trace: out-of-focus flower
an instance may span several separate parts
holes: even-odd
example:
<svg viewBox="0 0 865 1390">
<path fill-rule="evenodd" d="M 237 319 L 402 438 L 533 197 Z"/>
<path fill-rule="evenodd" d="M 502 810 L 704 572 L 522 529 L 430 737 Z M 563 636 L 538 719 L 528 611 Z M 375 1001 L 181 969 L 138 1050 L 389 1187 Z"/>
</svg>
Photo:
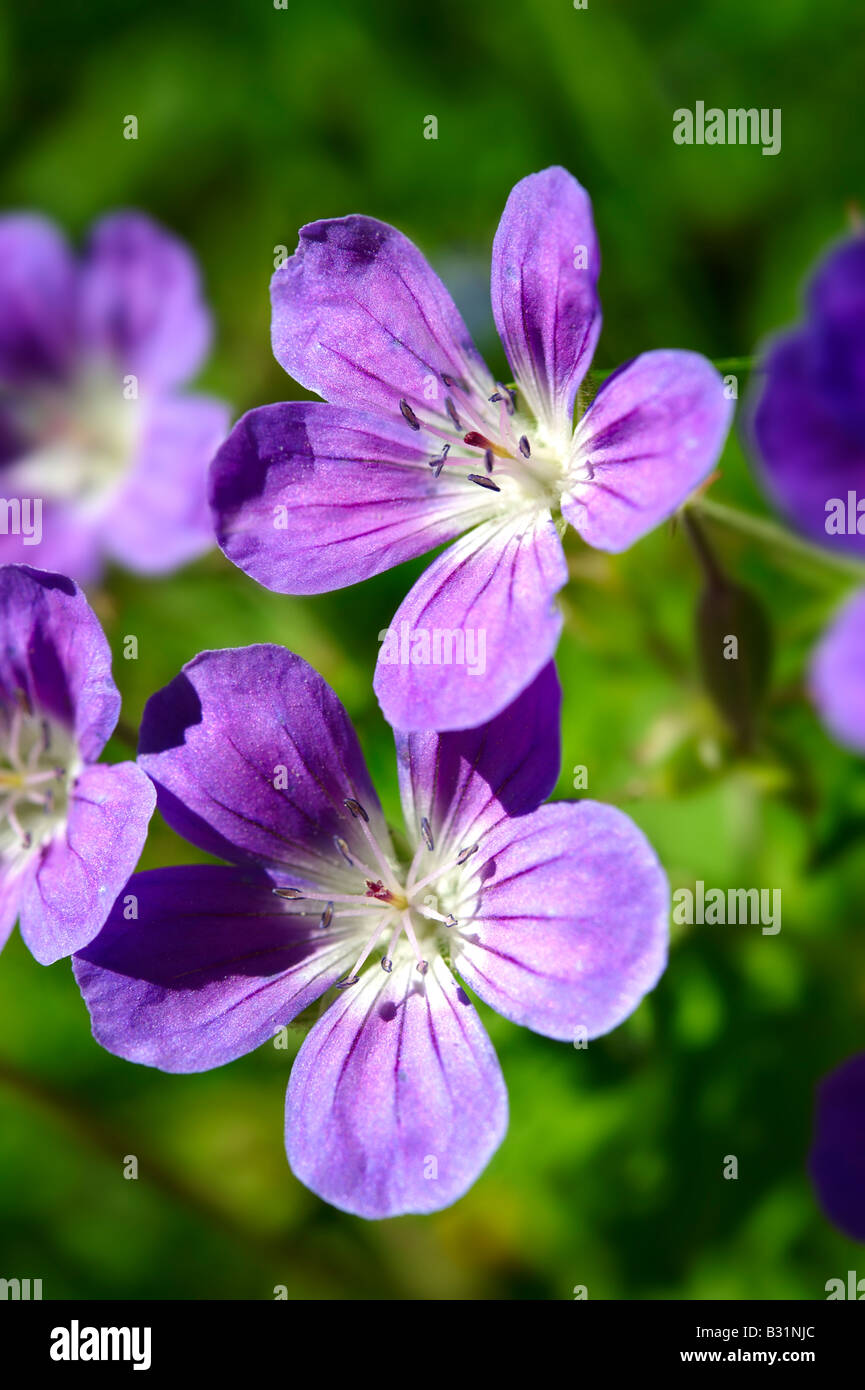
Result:
<svg viewBox="0 0 865 1390">
<path fill-rule="evenodd" d="M 194 1072 L 227 1063 L 266 1041 L 335 985 L 339 992 L 301 1046 L 287 1090 L 286 1135 L 288 1158 L 298 1178 L 332 1205 L 368 1218 L 438 1210 L 470 1188 L 504 1137 L 507 1123 L 507 1095 L 495 1052 L 469 998 L 452 971 L 499 1013 L 548 1037 L 575 1042 L 615 1028 L 656 983 L 665 965 L 669 890 L 665 875 L 642 832 L 618 809 L 588 801 L 540 804 L 555 785 L 559 762 L 560 690 L 551 664 L 510 707 L 475 732 L 396 734 L 408 853 L 398 857 L 348 715 L 323 679 L 301 659 L 274 645 L 203 653 L 147 704 L 141 731 L 141 763 L 156 783 L 160 808 L 174 828 L 199 847 L 231 861 L 232 867 L 167 868 L 135 875 L 127 889 L 138 901 L 138 920 L 128 920 L 118 905 L 101 935 L 76 958 L 75 969 L 99 1043 L 120 1056 L 172 1072 Z"/>
<path fill-rule="evenodd" d="M 824 1210 L 832 1222 L 851 1238 L 865 1242 L 865 1053 L 860 1053 L 847 1060 L 822 1080 L 817 1093 L 814 1137 L 809 1162 L 811 1177 Z"/>
<path fill-rule="evenodd" d="M 98 576 L 107 558 L 141 574 L 169 571 L 203 552 L 214 540 L 206 494 L 207 467 L 228 426 L 230 413 L 223 402 L 179 389 L 201 366 L 210 341 L 210 319 L 201 296 L 197 266 L 181 242 L 139 212 L 120 212 L 97 222 L 80 263 L 54 225 L 37 215 L 11 214 L 0 220 L 0 560 L 29 561 L 88 581 Z"/>
<path fill-rule="evenodd" d="M 806 322 L 776 339 L 766 354 L 764 382 L 753 413 L 752 435 L 768 490 L 780 510 L 799 530 L 826 548 L 865 557 L 865 236 L 857 234 L 833 250 L 818 267 L 808 289 Z M 824 723 L 839 743 L 865 753 L 865 592 L 848 601 L 817 647 L 811 671 L 811 691 Z"/>
<path fill-rule="evenodd" d="M 552 168 L 521 180 L 511 192 L 493 244 L 492 310 L 517 386 L 498 384 L 479 355 L 448 292 L 414 245 L 394 228 L 362 215 L 317 222 L 301 229 L 299 249 L 272 277 L 272 347 L 282 367 L 328 402 L 279 404 L 253 410 L 240 420 L 213 463 L 211 491 L 219 541 L 228 557 L 267 588 L 295 594 L 337 590 L 468 533 L 432 563 L 401 605 L 389 633 L 424 634 L 468 629 L 485 634 L 485 671 L 380 653 L 374 687 L 386 716 L 395 727 L 452 729 L 476 726 L 504 708 L 552 658 L 562 625 L 553 598 L 566 582 L 567 568 L 554 516 L 561 514 L 593 547 L 620 552 L 671 514 L 712 469 L 722 448 L 732 409 L 715 368 L 695 352 L 653 351 L 623 366 L 606 381 L 588 408 L 580 392 L 600 331 L 599 254 L 588 194 L 565 169 Z"/>
<path fill-rule="evenodd" d="M 117 723 L 121 700 L 111 675 L 111 653 L 101 627 L 79 588 L 65 577 L 14 565 L 0 567 L 0 946 L 4 945 L 18 917 L 23 938 L 38 961 L 47 965 L 87 944 L 102 929 L 114 900 L 138 862 L 155 802 L 155 792 L 147 776 L 132 761 L 109 766 L 95 762 Z"/>
</svg>

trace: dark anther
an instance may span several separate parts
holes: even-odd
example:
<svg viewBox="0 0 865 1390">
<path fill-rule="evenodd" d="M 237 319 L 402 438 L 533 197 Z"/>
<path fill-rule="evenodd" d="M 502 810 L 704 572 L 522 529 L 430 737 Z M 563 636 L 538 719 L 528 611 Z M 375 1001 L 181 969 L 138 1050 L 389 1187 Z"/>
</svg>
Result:
<svg viewBox="0 0 865 1390">
<path fill-rule="evenodd" d="M 452 400 L 450 396 L 445 398 L 445 407 L 448 414 L 455 427 L 459 430 L 462 430 L 462 425 Z"/>
<path fill-rule="evenodd" d="M 485 475 L 473 474 L 467 474 L 468 480 L 489 490 L 500 492 L 500 487 L 489 477 Z"/>
<path fill-rule="evenodd" d="M 358 982 L 359 976 L 356 975 L 350 976 L 343 981 L 336 984 L 335 988 L 338 990 L 344 990 L 354 985 Z"/>
<path fill-rule="evenodd" d="M 295 888 L 288 887 L 284 888 L 274 888 L 273 891 L 276 895 L 288 900 L 296 900 L 304 898 L 304 893 L 300 890 Z"/>
<path fill-rule="evenodd" d="M 464 379 L 460 378 L 456 378 L 451 375 L 446 373 L 442 373 L 442 380 L 446 387 L 450 389 L 458 389 L 464 393 L 468 393 L 468 386 Z"/>
<path fill-rule="evenodd" d="M 343 803 L 355 819 L 360 818 L 365 822 L 369 823 L 369 815 L 361 804 L 355 798 L 346 798 Z"/>
<path fill-rule="evenodd" d="M 406 399 L 402 398 L 399 403 L 401 413 L 406 421 L 413 430 L 419 431 L 421 427 L 418 418 Z"/>
<path fill-rule="evenodd" d="M 494 461 L 493 449 L 487 448 L 484 454 L 484 462 L 487 473 L 492 473 L 493 469 Z"/>
<path fill-rule="evenodd" d="M 446 918 L 444 924 L 445 928 L 455 928 L 458 924 L 456 917 L 450 914 Z"/>
<path fill-rule="evenodd" d="M 457 865 L 461 866 L 476 852 L 479 846 L 476 842 L 474 845 L 462 849 L 459 853 L 457 859 Z"/>
<path fill-rule="evenodd" d="M 520 437 L 519 446 L 520 451 L 523 456 L 528 459 L 531 455 L 531 449 L 529 441 L 527 437 L 524 435 Z"/>
<path fill-rule="evenodd" d="M 334 906 L 333 902 L 328 902 L 325 907 L 321 915 L 319 923 L 319 928 L 326 929 L 330 926 L 333 919 L 334 910 Z"/>
<path fill-rule="evenodd" d="M 421 820 L 421 832 L 428 851 L 434 851 L 434 841 L 429 820 L 425 816 Z"/>
<path fill-rule="evenodd" d="M 383 957 L 381 961 L 381 969 L 387 973 L 392 973 L 392 961 L 387 957 Z"/>
<path fill-rule="evenodd" d="M 426 974 L 429 968 L 427 960 L 419 960 L 416 967 L 422 976 Z"/>
<path fill-rule="evenodd" d="M 429 461 L 429 465 L 434 471 L 434 477 L 439 477 L 451 447 L 449 443 L 445 443 L 440 454 Z"/>
</svg>

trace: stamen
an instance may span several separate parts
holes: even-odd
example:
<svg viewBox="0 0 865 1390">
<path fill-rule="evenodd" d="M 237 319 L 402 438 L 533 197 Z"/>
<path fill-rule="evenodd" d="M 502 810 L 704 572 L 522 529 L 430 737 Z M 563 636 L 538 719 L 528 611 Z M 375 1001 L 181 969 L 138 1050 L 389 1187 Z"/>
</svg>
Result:
<svg viewBox="0 0 865 1390">
<path fill-rule="evenodd" d="M 467 475 L 468 480 L 489 490 L 501 492 L 501 488 L 487 475 L 471 474 Z"/>
<path fill-rule="evenodd" d="M 453 401 L 449 395 L 445 399 L 445 407 L 448 414 L 456 429 L 461 430 L 462 424 L 455 408 Z"/>
<path fill-rule="evenodd" d="M 386 956 L 380 962 L 382 970 L 386 973 L 391 973 L 393 968 L 391 959 Z"/>
<path fill-rule="evenodd" d="M 484 457 L 485 467 L 488 474 L 492 474 L 494 463 L 494 457 L 493 450 L 488 448 L 485 451 Z"/>
<path fill-rule="evenodd" d="M 273 891 L 275 895 L 288 900 L 299 900 L 304 899 L 305 895 L 301 890 L 291 887 L 286 887 L 282 888 L 274 888 Z"/>
<path fill-rule="evenodd" d="M 334 913 L 334 905 L 333 901 L 328 901 L 325 908 L 320 917 L 319 926 L 322 930 L 329 928 L 332 922 Z"/>
<path fill-rule="evenodd" d="M 337 850 L 350 867 L 354 867 L 354 862 L 349 852 L 349 848 L 346 841 L 342 838 L 335 835 L 333 838 L 333 842 Z"/>
<path fill-rule="evenodd" d="M 519 444 L 519 448 L 522 455 L 527 459 L 531 457 L 531 448 L 527 436 L 524 435 L 520 437 Z"/>
<path fill-rule="evenodd" d="M 471 846 L 464 848 L 459 852 L 456 863 L 459 867 L 466 863 L 469 858 L 480 848 L 477 842 Z"/>
<path fill-rule="evenodd" d="M 358 983 L 359 976 L 355 974 L 336 984 L 335 987 L 338 990 L 344 990 Z"/>
<path fill-rule="evenodd" d="M 414 411 L 406 399 L 402 398 L 399 403 L 399 409 L 405 420 L 414 431 L 419 431 L 421 427 L 420 422 Z"/>
<path fill-rule="evenodd" d="M 442 382 L 450 389 L 457 389 L 467 394 L 469 390 L 468 384 L 461 378 L 456 378 L 451 375 L 446 373 L 442 373 Z"/>
<path fill-rule="evenodd" d="M 432 852 L 434 849 L 434 842 L 430 823 L 427 817 L 422 817 L 420 827 L 423 838 L 428 850 Z"/>
<path fill-rule="evenodd" d="M 423 906 L 417 906 L 416 910 L 427 919 L 437 921 L 449 928 L 456 927 L 458 924 L 457 920 L 451 913 L 446 916 L 433 909 Z"/>
<path fill-rule="evenodd" d="M 369 815 L 360 803 L 355 798 L 346 798 L 343 803 L 355 819 L 360 818 L 367 823 L 369 822 Z"/>
</svg>

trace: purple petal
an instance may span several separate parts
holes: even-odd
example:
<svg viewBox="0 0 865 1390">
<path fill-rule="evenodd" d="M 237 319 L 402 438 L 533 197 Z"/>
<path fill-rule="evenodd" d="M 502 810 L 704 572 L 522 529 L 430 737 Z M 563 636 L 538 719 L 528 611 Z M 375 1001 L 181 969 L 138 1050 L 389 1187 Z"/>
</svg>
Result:
<svg viewBox="0 0 865 1390">
<path fill-rule="evenodd" d="M 391 638 L 382 642 L 373 685 L 387 720 L 397 729 L 472 729 L 502 711 L 552 659 L 561 629 L 562 617 L 552 600 L 567 581 L 567 568 L 558 533 L 548 512 L 484 523 L 439 556 L 414 585 L 391 622 Z"/>
<path fill-rule="evenodd" d="M 840 424 L 857 433 L 865 444 L 865 236 L 859 233 L 833 250 L 818 269 L 809 290 L 809 303 L 813 326 L 815 386 L 824 393 Z"/>
<path fill-rule="evenodd" d="M 17 565 L 0 567 L 0 704 L 10 707 L 23 699 L 34 710 L 49 715 L 74 732 L 78 748 L 85 762 L 95 761 L 116 726 L 121 700 L 111 675 L 111 652 L 99 623 L 78 586 L 65 577 Z"/>
<path fill-rule="evenodd" d="M 0 218 L 0 383 L 20 385 L 61 377 L 68 369 L 75 345 L 75 263 L 66 241 L 51 223 L 38 215 L 14 214 Z"/>
<path fill-rule="evenodd" d="M 818 710 L 828 730 L 840 744 L 865 755 L 865 591 L 858 591 L 848 601 L 822 638 L 814 654 L 811 670 L 811 690 Z"/>
<path fill-rule="evenodd" d="M 815 344 L 812 333 L 806 331 L 780 337 L 769 350 L 765 366 L 764 387 L 754 410 L 752 430 L 766 485 L 781 512 L 801 531 L 826 546 L 865 555 L 865 535 L 857 532 L 855 519 L 852 530 L 847 524 L 848 491 L 860 493 L 865 472 L 865 435 L 851 430 L 834 401 L 816 385 Z M 840 499 L 844 506 L 845 530 L 841 535 L 827 533 L 831 500 Z"/>
<path fill-rule="evenodd" d="M 120 564 L 141 574 L 167 572 L 195 558 L 213 545 L 214 535 L 207 494 L 208 467 L 229 426 L 229 407 L 216 399 L 192 396 L 161 397 L 149 407 L 138 457 L 117 498 L 101 523 L 103 546 Z"/>
<path fill-rule="evenodd" d="M 562 512 L 588 544 L 603 550 L 620 552 L 669 517 L 713 469 L 721 452 L 731 418 L 733 403 L 724 396 L 722 379 L 711 364 L 697 353 L 665 350 L 646 353 L 613 375 L 604 385 L 578 425 L 574 440 L 571 486 L 562 501 Z"/>
<path fill-rule="evenodd" d="M 401 791 L 405 821 L 414 843 L 421 843 L 423 818 L 429 822 L 436 850 L 459 851 L 487 833 L 506 816 L 517 816 L 536 809 L 553 790 L 559 773 L 561 689 L 552 661 L 511 704 L 493 719 L 475 729 L 444 733 L 427 732 L 397 733 L 396 738 Z"/>
<path fill-rule="evenodd" d="M 143 848 L 155 802 L 154 788 L 144 773 L 131 762 L 112 766 L 96 765 L 84 769 L 76 779 L 71 793 L 67 823 L 40 853 L 35 874 L 23 895 L 20 908 L 20 929 L 26 943 L 38 962 L 48 965 L 86 946 L 103 927 L 116 897 L 135 868 Z"/>
<path fill-rule="evenodd" d="M 135 374 L 150 390 L 164 390 L 182 384 L 200 368 L 210 342 L 210 317 L 201 297 L 199 273 L 194 258 L 183 243 L 145 215 L 127 210 L 107 217 L 94 226 L 81 275 L 80 321 L 82 341 L 91 354 L 116 366 L 119 375 Z"/>
<path fill-rule="evenodd" d="M 353 405 L 399 417 L 399 400 L 406 399 L 415 409 L 428 413 L 431 399 L 443 403 L 442 374 L 468 379 L 485 398 L 495 387 L 447 290 L 415 246 L 396 229 L 368 217 L 354 215 L 340 219 L 320 221 L 301 228 L 298 250 L 275 273 L 271 282 L 273 352 L 280 363 L 299 383 L 335 404 Z"/>
<path fill-rule="evenodd" d="M 610 806 L 584 801 L 551 804 L 517 820 L 503 823 L 482 841 L 481 850 L 470 862 L 476 871 L 463 890 L 463 903 L 452 906 L 461 926 L 454 934 L 452 964 L 480 998 L 506 1017 L 543 1035 L 563 1040 L 602 1035 L 621 1023 L 658 981 L 667 959 L 669 891 L 665 874 L 645 836 L 624 813 Z"/>
<path fill-rule="evenodd" d="M 364 579 L 446 542 L 491 512 L 490 495 L 450 470 L 436 480 L 429 466 L 430 442 L 411 430 L 401 416 L 395 421 L 349 408 L 315 403 L 292 403 L 261 407 L 242 417 L 220 450 L 211 469 L 211 496 L 219 542 L 229 559 L 267 588 L 295 594 L 329 591 Z"/>
<path fill-rule="evenodd" d="M 474 1183 L 501 1142 L 507 1127 L 507 1097 L 497 1058 L 475 1009 L 438 957 L 422 979 L 409 960 L 388 975 L 369 969 L 354 988 L 342 995 L 312 1029 L 298 1055 L 288 1084 L 285 1146 L 295 1175 L 322 1199 L 345 1211 L 370 1219 L 436 1211 L 453 1203 Z"/>
<path fill-rule="evenodd" d="M 511 192 L 494 240 L 492 266 L 492 302 L 495 321 L 514 374 L 535 415 L 552 431 L 570 430 L 576 393 L 592 359 L 602 323 L 597 288 L 600 260 L 589 195 L 565 169 L 555 166 L 522 179 Z"/>
<path fill-rule="evenodd" d="M 823 1209 L 830 1220 L 852 1239 L 865 1242 L 865 1052 L 849 1059 L 824 1078 L 818 1089 L 814 1138 L 809 1160 L 810 1173 Z"/>
<path fill-rule="evenodd" d="M 301 915 L 296 907 L 275 897 L 268 879 L 221 865 L 152 870 L 132 877 L 100 936 L 74 959 L 75 975 L 92 1018 L 94 1038 L 107 1050 L 129 1060 L 171 1072 L 195 1072 L 223 1065 L 261 1045 L 328 989 L 343 974 L 354 945 L 319 930 L 317 916 Z M 127 912 L 137 910 L 137 920 L 127 920 Z"/>
<path fill-rule="evenodd" d="M 286 880 L 292 873 L 323 883 L 340 861 L 332 837 L 339 834 L 364 859 L 369 852 L 360 830 L 343 802 L 352 797 L 364 805 L 380 843 L 388 845 L 388 835 L 353 727 L 343 707 L 324 680 L 307 663 L 279 646 L 260 645 L 199 654 L 173 681 L 149 700 L 142 719 L 139 761 L 157 785 L 160 810 L 176 831 L 201 848 L 237 863 L 265 863 Z"/>
</svg>

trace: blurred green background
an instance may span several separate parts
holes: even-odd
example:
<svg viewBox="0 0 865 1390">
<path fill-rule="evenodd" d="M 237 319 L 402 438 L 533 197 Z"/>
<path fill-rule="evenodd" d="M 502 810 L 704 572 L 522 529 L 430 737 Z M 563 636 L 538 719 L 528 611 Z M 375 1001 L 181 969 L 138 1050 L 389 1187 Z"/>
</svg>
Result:
<svg viewBox="0 0 865 1390">
<path fill-rule="evenodd" d="M 809 648 L 844 590 L 830 571 L 785 560 L 727 533 L 710 532 L 724 567 L 763 598 L 774 630 L 775 662 L 761 740 L 744 758 L 699 686 L 694 628 L 700 573 L 683 531 L 665 528 L 615 560 L 568 542 L 572 574 L 559 659 L 565 691 L 561 796 L 571 795 L 574 765 L 588 766 L 590 796 L 622 804 L 650 834 L 674 884 L 781 888 L 784 926 L 776 937 L 747 926 L 675 928 L 670 966 L 658 989 L 625 1026 L 582 1052 L 523 1032 L 483 1010 L 511 1092 L 511 1132 L 484 1176 L 453 1209 L 373 1225 L 329 1209 L 291 1177 L 282 1146 L 283 1093 L 293 1052 L 267 1048 L 214 1074 L 172 1078 L 118 1061 L 96 1047 L 67 964 L 41 970 L 14 936 L 0 964 L 0 1276 L 42 1278 L 47 1297 L 268 1298 L 283 1284 L 291 1298 L 568 1299 L 578 1283 L 594 1298 L 815 1298 L 864 1256 L 819 1214 L 805 1174 L 815 1079 L 865 1043 L 865 765 L 832 747 L 800 691 Z M 145 8 L 93 0 L 22 8 L 0 21 L 2 205 L 48 212 L 77 240 L 105 209 L 142 207 L 185 236 L 200 256 L 218 332 L 202 385 L 242 409 L 302 394 L 270 358 L 268 285 L 275 250 L 311 218 L 366 211 L 411 234 L 449 283 L 483 351 L 504 372 L 488 306 L 488 252 L 509 187 L 528 172 L 562 162 L 590 189 L 602 246 L 605 325 L 596 363 L 602 369 L 654 346 L 697 348 L 715 360 L 750 356 L 765 333 L 795 317 L 804 270 L 863 195 L 862 75 L 865 52 L 860 1 L 591 0 L 584 11 L 567 0 L 441 0 L 434 5 L 338 0 L 275 9 L 271 0 L 153 0 Z M 300 601 L 267 594 L 216 554 L 166 581 L 141 582 L 115 571 L 92 597 L 109 631 L 127 724 L 136 727 L 145 700 L 200 649 L 275 639 L 322 670 L 354 716 L 389 814 L 398 816 L 391 738 L 371 694 L 377 639 L 422 562 L 345 593 Z M 708 105 L 782 108 L 783 151 L 772 159 L 755 147 L 675 147 L 671 112 L 701 99 Z M 765 513 L 737 438 L 731 438 L 712 498 Z M 197 857 L 155 818 L 144 867 Z M 124 115 L 138 115 L 138 142 L 121 138 Z M 124 1156 L 139 1156 L 140 1180 L 123 1180 Z M 124 635 L 138 635 L 139 660 L 122 659 Z M 739 1180 L 723 1180 L 725 1155 L 739 1157 Z M 428 114 L 438 117 L 438 140 L 422 138 Z M 130 756 L 118 738 L 108 756 Z"/>
</svg>

